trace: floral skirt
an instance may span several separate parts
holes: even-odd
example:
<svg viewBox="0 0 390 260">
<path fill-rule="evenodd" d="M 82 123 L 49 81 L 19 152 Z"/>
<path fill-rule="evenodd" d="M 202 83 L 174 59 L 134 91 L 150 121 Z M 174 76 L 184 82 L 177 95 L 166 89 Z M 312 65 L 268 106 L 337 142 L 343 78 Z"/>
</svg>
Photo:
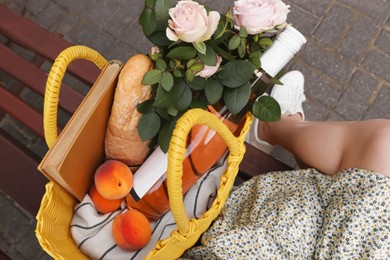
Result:
<svg viewBox="0 0 390 260">
<path fill-rule="evenodd" d="M 221 214 L 204 234 L 201 239 L 202 245 L 193 248 L 184 253 L 183 258 L 194 259 L 332 259 L 389 259 L 390 255 L 390 178 L 377 173 L 358 169 L 349 169 L 343 170 L 333 176 L 328 176 L 312 169 L 281 172 L 273 172 L 255 177 L 244 183 L 233 191 L 229 197 Z"/>
</svg>

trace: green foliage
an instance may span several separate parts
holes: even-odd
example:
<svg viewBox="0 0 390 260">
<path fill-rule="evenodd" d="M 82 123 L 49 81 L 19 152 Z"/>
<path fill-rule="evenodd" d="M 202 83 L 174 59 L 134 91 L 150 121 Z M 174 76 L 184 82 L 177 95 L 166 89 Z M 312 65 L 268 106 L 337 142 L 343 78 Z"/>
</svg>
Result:
<svg viewBox="0 0 390 260">
<path fill-rule="evenodd" d="M 157 134 L 160 127 L 161 121 L 160 123 L 160 118 L 157 114 L 152 112 L 153 113 L 149 113 L 143 114 L 139 121 L 138 126 L 138 133 L 141 139 L 144 141 L 152 139 Z"/>
<path fill-rule="evenodd" d="M 206 80 L 204 78 L 197 76 L 198 77 L 194 77 L 194 79 L 192 81 L 188 82 L 187 83 L 190 88 L 194 90 L 201 90 L 205 89 L 206 85 Z"/>
<path fill-rule="evenodd" d="M 161 85 L 164 89 L 165 90 L 169 92 L 172 88 L 174 84 L 174 79 L 171 73 L 169 72 L 164 72 L 162 77 L 161 80 Z"/>
<path fill-rule="evenodd" d="M 157 21 L 156 16 L 152 9 L 147 9 L 144 9 L 139 18 L 139 22 L 142 26 L 144 34 L 147 36 L 151 35 L 155 30 L 157 25 Z"/>
<path fill-rule="evenodd" d="M 269 96 L 261 96 L 253 105 L 251 111 L 254 116 L 259 119 L 263 121 L 270 122 L 275 122 L 279 120 L 280 120 L 281 114 L 281 110 L 279 105 L 277 101 L 273 98 Z"/>
<path fill-rule="evenodd" d="M 201 61 L 205 64 L 211 66 L 215 66 L 217 62 L 216 57 L 216 53 L 215 51 L 210 45 L 206 45 L 206 53 L 202 53 L 198 52 L 198 56 Z"/>
<path fill-rule="evenodd" d="M 162 79 L 163 72 L 160 70 L 156 69 L 148 71 L 146 74 L 145 74 L 143 79 L 142 82 L 143 85 L 151 85 L 155 84 L 160 81 L 161 77 Z"/>
<path fill-rule="evenodd" d="M 241 38 L 237 35 L 234 35 L 229 41 L 228 47 L 230 50 L 234 50 L 238 48 L 241 42 Z"/>
<path fill-rule="evenodd" d="M 179 46 L 181 47 L 177 47 L 171 50 L 170 50 L 166 56 L 167 58 L 183 60 L 188 60 L 192 59 L 196 57 L 197 52 L 195 48 L 191 46 Z"/>
<path fill-rule="evenodd" d="M 221 83 L 225 86 L 229 88 L 235 88 L 241 86 L 246 83 L 252 78 L 253 78 L 253 73 L 255 69 L 255 66 L 247 61 L 243 60 L 234 60 L 227 63 L 223 66 L 222 65 L 222 69 L 218 74 L 218 76 L 221 81 Z"/>
<path fill-rule="evenodd" d="M 168 10 L 174 6 L 172 1 L 170 0 L 156 0 L 155 8 L 156 16 L 162 21 L 168 21 L 169 17 Z"/>
<path fill-rule="evenodd" d="M 236 88 L 226 89 L 223 95 L 224 102 L 228 109 L 234 114 L 236 114 L 242 110 L 248 102 L 250 96 L 251 90 L 249 82 L 248 82 L 241 86 Z"/>
<path fill-rule="evenodd" d="M 182 80 L 183 81 L 177 81 L 175 84 L 175 88 L 173 89 L 173 93 L 175 101 L 175 107 L 180 111 L 185 110 L 190 106 L 192 99 L 192 92 L 188 85 Z"/>
<path fill-rule="evenodd" d="M 210 104 L 214 104 L 219 101 L 222 97 L 222 95 L 224 87 L 220 81 L 216 79 L 210 78 L 206 81 L 205 88 L 205 95 L 207 99 Z"/>
<path fill-rule="evenodd" d="M 193 45 L 197 51 L 201 53 L 201 54 L 205 54 L 206 52 L 206 46 L 204 42 L 194 42 Z"/>
<path fill-rule="evenodd" d="M 234 114 L 239 113 L 242 109 L 251 107 L 251 112 L 261 120 L 273 122 L 280 118 L 280 106 L 272 97 L 262 96 L 253 104 L 248 101 L 253 90 L 250 86 L 256 78 L 254 71 L 261 68 L 260 58 L 264 51 L 271 46 L 276 35 L 277 29 L 273 32 L 250 35 L 245 27 L 241 26 L 239 30 L 234 27 L 234 23 L 230 9 L 224 14 L 220 12 L 220 19 L 216 30 L 210 39 L 190 43 L 179 40 L 174 42 L 168 39 L 166 32 L 170 17 L 168 11 L 174 6 L 177 1 L 169 0 L 145 0 L 144 8 L 139 18 L 139 22 L 146 37 L 161 51 L 152 57 L 154 68 L 146 73 L 142 81 L 143 85 L 152 85 L 154 91 L 151 99 L 141 103 L 137 107 L 138 111 L 143 114 L 138 125 L 139 134 L 143 140 L 154 139 L 165 153 L 168 149 L 173 130 L 179 117 L 190 108 L 204 108 L 218 102 L 225 104 L 229 111 Z M 217 66 L 217 55 L 219 56 L 218 61 L 222 60 L 214 75 L 208 75 L 207 79 L 196 75 L 206 67 Z M 256 95 L 261 95 L 267 90 L 267 86 L 262 86 L 256 90 Z M 278 83 L 277 79 L 271 80 Z"/>
<path fill-rule="evenodd" d="M 175 126 L 175 122 L 171 122 L 167 121 L 161 128 L 161 129 L 158 136 L 158 144 L 160 147 L 162 151 L 166 153 L 168 151 L 169 145 L 173 131 Z"/>
</svg>

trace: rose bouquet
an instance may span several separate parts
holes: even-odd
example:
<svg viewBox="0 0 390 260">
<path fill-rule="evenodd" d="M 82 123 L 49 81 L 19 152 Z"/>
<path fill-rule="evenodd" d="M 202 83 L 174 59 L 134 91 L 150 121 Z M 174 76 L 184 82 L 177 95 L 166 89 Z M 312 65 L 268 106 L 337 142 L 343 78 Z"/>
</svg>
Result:
<svg viewBox="0 0 390 260">
<path fill-rule="evenodd" d="M 144 34 L 155 46 L 150 50 L 149 55 L 154 64 L 154 69 L 146 73 L 142 83 L 146 85 L 153 85 L 154 94 L 152 99 L 139 104 L 138 111 L 143 114 L 138 125 L 138 132 L 143 140 L 155 139 L 163 151 L 167 151 L 172 132 L 178 118 L 190 108 L 205 108 L 218 102 L 223 102 L 230 112 L 234 114 L 239 112 L 247 105 L 251 92 L 251 83 L 257 78 L 256 73 L 261 70 L 260 57 L 265 50 L 270 46 L 278 33 L 287 26 L 286 19 L 290 7 L 280 0 L 236 0 L 233 7 L 223 13 L 212 11 L 197 2 L 190 0 L 182 0 L 175 4 L 170 0 L 145 0 L 145 6 L 139 18 Z M 277 121 L 280 117 L 280 109 L 278 103 L 271 97 L 259 99 L 253 104 L 251 111 L 254 116 L 264 121 Z"/>
</svg>

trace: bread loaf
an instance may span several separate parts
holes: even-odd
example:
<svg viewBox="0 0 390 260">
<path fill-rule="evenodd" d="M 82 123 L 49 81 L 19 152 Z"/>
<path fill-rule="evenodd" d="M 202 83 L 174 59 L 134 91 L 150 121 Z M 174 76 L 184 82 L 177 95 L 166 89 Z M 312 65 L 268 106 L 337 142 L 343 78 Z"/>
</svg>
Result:
<svg viewBox="0 0 390 260">
<path fill-rule="evenodd" d="M 137 125 L 142 115 L 138 112 L 136 108 L 138 104 L 151 98 L 151 86 L 142 85 L 141 82 L 145 73 L 152 68 L 151 60 L 145 55 L 139 54 L 132 57 L 126 62 L 119 75 L 110 117 L 108 123 L 105 139 L 105 151 L 107 159 L 116 159 L 121 161 L 133 168 L 135 168 L 143 163 L 150 150 L 149 146 L 149 142 L 143 142 L 139 136 L 137 130 Z"/>
</svg>

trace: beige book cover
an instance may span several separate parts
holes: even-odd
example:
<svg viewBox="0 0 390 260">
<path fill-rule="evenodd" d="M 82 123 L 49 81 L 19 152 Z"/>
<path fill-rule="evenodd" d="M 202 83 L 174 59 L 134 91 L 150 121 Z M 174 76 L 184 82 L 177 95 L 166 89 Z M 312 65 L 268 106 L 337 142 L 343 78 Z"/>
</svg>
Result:
<svg viewBox="0 0 390 260">
<path fill-rule="evenodd" d="M 54 145 L 47 153 L 38 167 L 43 174 L 52 181 L 56 182 L 71 194 L 80 200 L 84 197 L 93 181 L 93 176 L 96 169 L 105 160 L 104 145 L 104 141 L 107 123 L 110 114 L 116 86 L 119 73 L 122 67 L 122 63 L 118 61 L 111 61 L 102 72 L 93 86 L 60 134 Z"/>
</svg>

